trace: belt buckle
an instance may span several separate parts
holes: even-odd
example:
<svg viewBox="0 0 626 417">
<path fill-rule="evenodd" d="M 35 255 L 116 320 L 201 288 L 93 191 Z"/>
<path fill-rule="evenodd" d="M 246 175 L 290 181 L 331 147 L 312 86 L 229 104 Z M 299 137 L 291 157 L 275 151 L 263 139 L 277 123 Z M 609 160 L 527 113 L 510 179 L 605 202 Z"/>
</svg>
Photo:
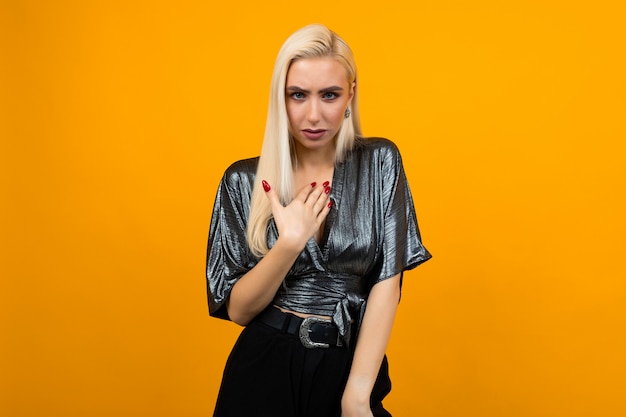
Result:
<svg viewBox="0 0 626 417">
<path fill-rule="evenodd" d="M 331 346 L 326 343 L 315 342 L 310 339 L 311 326 L 316 323 L 331 323 L 330 320 L 320 318 L 312 316 L 309 316 L 304 319 L 300 326 L 299 331 L 299 337 L 304 347 L 309 348 L 328 348 Z"/>
</svg>

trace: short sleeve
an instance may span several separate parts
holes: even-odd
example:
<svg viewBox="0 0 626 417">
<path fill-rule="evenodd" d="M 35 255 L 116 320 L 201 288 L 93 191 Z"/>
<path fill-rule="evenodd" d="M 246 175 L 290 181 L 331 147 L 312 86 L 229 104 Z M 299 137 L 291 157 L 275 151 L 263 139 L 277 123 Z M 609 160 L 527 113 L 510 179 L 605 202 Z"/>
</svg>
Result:
<svg viewBox="0 0 626 417">
<path fill-rule="evenodd" d="M 404 271 L 412 269 L 431 258 L 431 255 L 421 242 L 421 237 L 416 217 L 412 195 L 407 181 L 400 154 L 397 148 L 393 143 L 389 142 L 381 161 L 384 222 L 383 230 L 382 259 L 378 275 L 374 280 L 373 284 L 396 275 Z"/>
<path fill-rule="evenodd" d="M 256 259 L 249 250 L 246 238 L 246 230 L 252 184 L 251 174 L 241 170 L 243 162 L 234 164 L 227 170 L 219 185 L 214 205 L 208 238 L 206 275 L 207 279 L 207 294 L 210 314 L 218 318 L 229 319 L 225 304 L 235 283 L 257 263 Z"/>
</svg>

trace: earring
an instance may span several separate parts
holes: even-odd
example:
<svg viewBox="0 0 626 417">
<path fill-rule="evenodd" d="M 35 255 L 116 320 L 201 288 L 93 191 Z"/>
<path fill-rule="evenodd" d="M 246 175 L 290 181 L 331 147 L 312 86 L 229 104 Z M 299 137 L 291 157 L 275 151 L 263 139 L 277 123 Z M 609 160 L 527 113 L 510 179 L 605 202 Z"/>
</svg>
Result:
<svg viewBox="0 0 626 417">
<path fill-rule="evenodd" d="M 345 116 L 345 119 L 349 118 L 351 114 L 351 112 L 349 108 L 346 108 L 344 116 Z"/>
</svg>

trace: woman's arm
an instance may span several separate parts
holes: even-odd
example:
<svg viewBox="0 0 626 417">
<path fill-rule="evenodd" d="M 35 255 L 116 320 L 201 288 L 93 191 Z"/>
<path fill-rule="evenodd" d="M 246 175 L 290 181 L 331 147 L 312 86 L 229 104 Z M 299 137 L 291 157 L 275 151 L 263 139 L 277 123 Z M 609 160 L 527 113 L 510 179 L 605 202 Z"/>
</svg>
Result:
<svg viewBox="0 0 626 417">
<path fill-rule="evenodd" d="M 387 346 L 400 297 L 400 274 L 374 285 L 369 295 L 365 313 L 359 334 L 352 366 L 342 399 L 342 417 L 372 416 L 370 405 L 370 398 Z"/>
<path fill-rule="evenodd" d="M 279 236 L 274 245 L 257 265 L 239 279 L 232 289 L 226 305 L 230 319 L 241 325 L 246 325 L 271 302 L 289 270 L 308 241 L 320 227 L 330 210 L 328 187 L 312 184 L 303 188 L 289 205 L 284 208 L 275 192 L 265 182 L 267 195 L 272 207 L 272 214 L 278 230 Z"/>
<path fill-rule="evenodd" d="M 271 302 L 279 287 L 300 252 L 284 244 L 280 237 L 262 260 L 253 268 L 249 272 L 242 276 L 234 286 L 226 303 L 229 317 L 234 322 L 240 325 L 245 326 Z"/>
</svg>

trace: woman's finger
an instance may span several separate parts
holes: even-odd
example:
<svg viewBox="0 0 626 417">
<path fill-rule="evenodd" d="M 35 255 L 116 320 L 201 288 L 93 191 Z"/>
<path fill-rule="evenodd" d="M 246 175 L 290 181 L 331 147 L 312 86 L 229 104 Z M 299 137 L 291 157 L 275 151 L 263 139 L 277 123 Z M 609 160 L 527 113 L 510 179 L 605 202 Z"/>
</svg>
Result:
<svg viewBox="0 0 626 417">
<path fill-rule="evenodd" d="M 304 203 L 306 202 L 312 192 L 315 191 L 317 184 L 316 182 L 312 182 L 312 183 L 305 185 L 296 195 L 295 199 L 297 199 Z"/>
<path fill-rule="evenodd" d="M 324 208 L 331 208 L 326 206 L 330 203 L 330 193 L 331 189 L 327 186 L 322 189 L 317 197 L 313 203 L 313 207 L 314 213 L 319 216 L 324 210 Z M 313 200 L 313 195 L 309 197 Z"/>
<path fill-rule="evenodd" d="M 272 208 L 273 213 L 277 207 L 283 207 L 277 194 L 272 188 L 270 184 L 265 180 L 262 180 L 262 186 L 265 192 L 265 194 L 269 200 Z"/>
</svg>

